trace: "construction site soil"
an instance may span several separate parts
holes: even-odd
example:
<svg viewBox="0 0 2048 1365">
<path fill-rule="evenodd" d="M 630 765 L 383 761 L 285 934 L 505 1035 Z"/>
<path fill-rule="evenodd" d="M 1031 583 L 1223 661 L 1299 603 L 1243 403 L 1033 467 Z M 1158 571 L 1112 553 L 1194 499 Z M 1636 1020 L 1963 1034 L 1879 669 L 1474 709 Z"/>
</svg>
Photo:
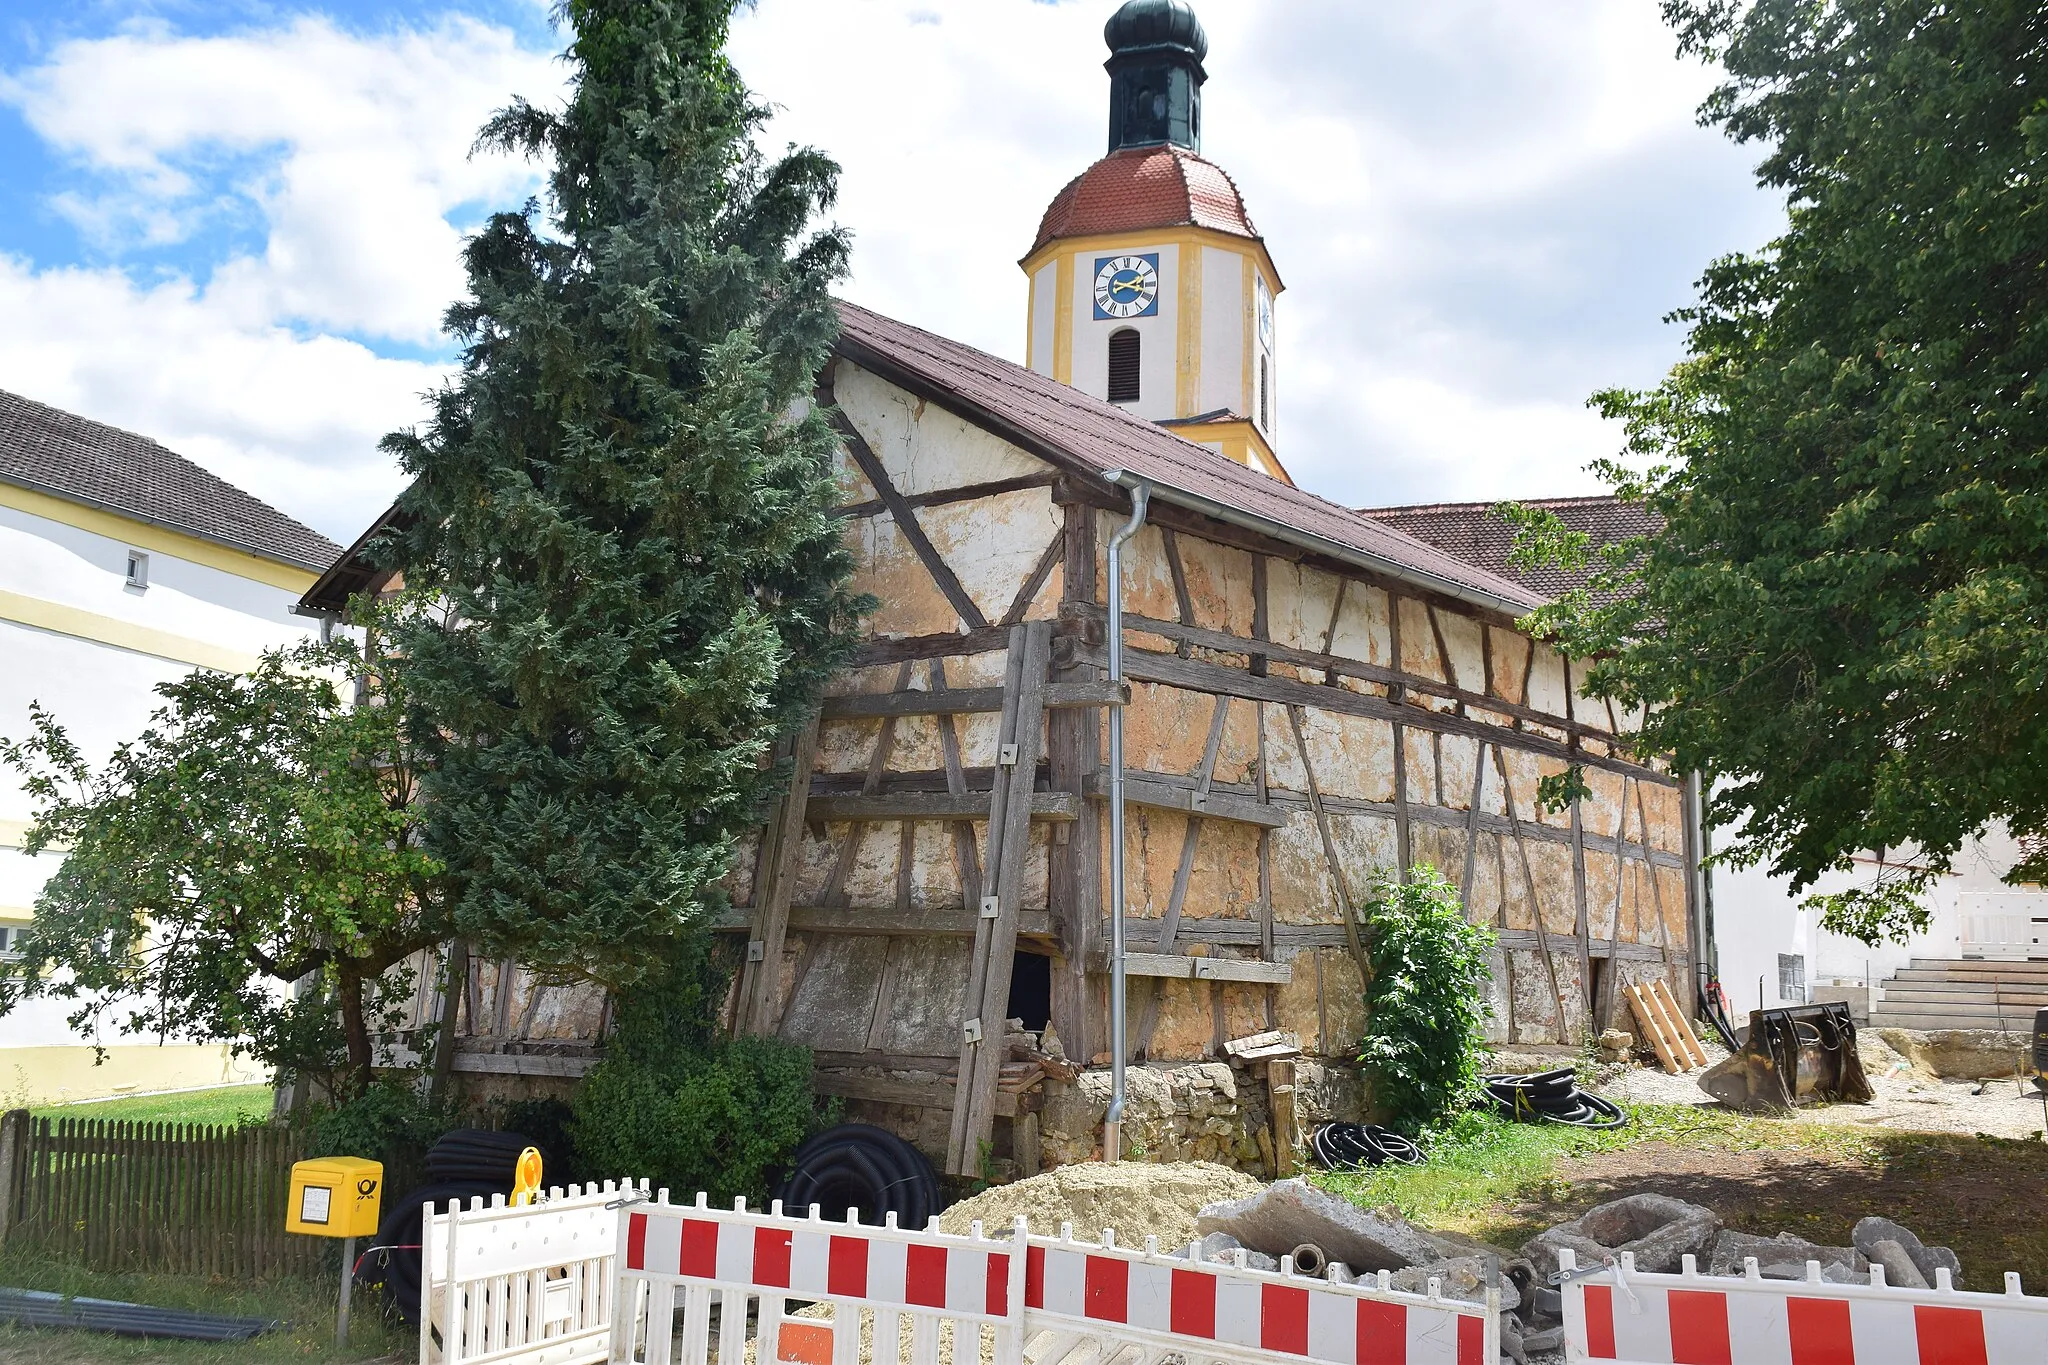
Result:
<svg viewBox="0 0 2048 1365">
<path fill-rule="evenodd" d="M 1243 1198 L 1263 1188 L 1265 1183 L 1242 1172 L 1212 1163 L 1127 1163 L 1067 1165 L 1015 1184 L 993 1187 L 947 1209 L 940 1222 L 945 1232 L 964 1234 L 977 1219 L 989 1235 L 1008 1232 L 1019 1213 L 1027 1217 L 1034 1235 L 1057 1235 L 1063 1223 L 1071 1223 L 1076 1238 L 1098 1242 L 1104 1229 L 1113 1229 L 1118 1245 L 1142 1246 L 1147 1235 L 1157 1237 L 1161 1250 L 1179 1249 L 1196 1237 L 1195 1214 L 1206 1204 Z"/>
</svg>

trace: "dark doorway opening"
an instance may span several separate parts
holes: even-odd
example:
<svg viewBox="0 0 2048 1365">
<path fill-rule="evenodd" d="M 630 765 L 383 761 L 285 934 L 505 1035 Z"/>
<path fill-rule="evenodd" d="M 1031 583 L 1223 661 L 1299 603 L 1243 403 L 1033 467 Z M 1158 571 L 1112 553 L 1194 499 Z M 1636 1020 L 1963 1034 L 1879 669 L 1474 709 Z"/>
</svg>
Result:
<svg viewBox="0 0 2048 1365">
<path fill-rule="evenodd" d="M 1019 950 L 1013 957 L 1013 967 L 1005 1018 L 1023 1020 L 1023 1029 L 1033 1032 L 1042 1031 L 1050 1023 L 1052 958 Z"/>
<path fill-rule="evenodd" d="M 1608 980 L 1614 966 L 1613 959 L 1606 957 L 1595 957 L 1590 960 L 1589 1001 L 1588 1017 L 1595 1021 L 1596 1030 L 1605 1030 L 1616 1026 L 1609 1014 L 1610 1004 Z"/>
</svg>

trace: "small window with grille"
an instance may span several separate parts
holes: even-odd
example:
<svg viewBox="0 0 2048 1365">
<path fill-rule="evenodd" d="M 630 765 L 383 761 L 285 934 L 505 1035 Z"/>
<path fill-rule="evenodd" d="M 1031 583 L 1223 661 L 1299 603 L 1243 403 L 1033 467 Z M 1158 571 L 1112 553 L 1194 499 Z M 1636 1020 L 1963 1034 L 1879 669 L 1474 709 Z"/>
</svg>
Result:
<svg viewBox="0 0 2048 1365">
<path fill-rule="evenodd" d="M 1806 963 L 1803 954 L 1778 954 L 1779 998 L 1802 1004 L 1807 1003 Z"/>
<path fill-rule="evenodd" d="M 1107 398 L 1112 402 L 1136 402 L 1141 397 L 1141 339 L 1136 329 L 1124 328 L 1112 333 L 1109 342 Z"/>
<path fill-rule="evenodd" d="M 1269 361 L 1262 355 L 1259 360 L 1258 415 L 1258 425 L 1263 430 L 1270 430 L 1270 394 Z"/>
</svg>

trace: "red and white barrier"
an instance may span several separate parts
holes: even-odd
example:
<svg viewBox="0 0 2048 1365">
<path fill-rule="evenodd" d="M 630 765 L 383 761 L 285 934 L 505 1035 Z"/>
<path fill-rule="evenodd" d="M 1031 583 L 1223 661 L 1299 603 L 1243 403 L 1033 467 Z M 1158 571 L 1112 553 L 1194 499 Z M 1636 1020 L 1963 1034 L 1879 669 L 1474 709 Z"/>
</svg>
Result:
<svg viewBox="0 0 2048 1365">
<path fill-rule="evenodd" d="M 1204 1361 L 1250 1365 L 1493 1365 L 1499 1358 L 1497 1311 L 1489 1305 L 1393 1291 L 1383 1283 L 1348 1284 L 1221 1265 L 1144 1250 L 1030 1236 L 1021 1218 L 1006 1240 L 899 1229 L 710 1208 L 701 1200 L 694 1208 L 650 1202 L 628 1210 L 619 1265 L 621 1324 L 614 1337 L 612 1360 L 670 1365 L 669 1338 L 680 1332 L 684 1365 L 705 1365 L 712 1294 L 719 1295 L 720 1365 L 739 1365 L 726 1355 L 751 1302 L 758 1301 L 758 1339 L 775 1342 L 774 1359 L 796 1365 L 851 1365 L 857 1356 L 864 1312 L 870 1314 L 874 1362 L 895 1361 L 900 1322 L 911 1321 L 913 1365 L 935 1362 L 939 1325 L 950 1322 L 958 1362 L 964 1333 L 992 1332 L 995 1365 L 1021 1365 L 1027 1342 L 1040 1365 L 1059 1361 L 1084 1342 L 1099 1348 L 1100 1359 L 1132 1347 L 1144 1361 L 1197 1351 Z M 789 1298 L 831 1302 L 833 1320 L 784 1320 Z"/>
<path fill-rule="evenodd" d="M 2048 1298 L 2024 1296 L 2017 1275 L 2007 1274 L 2005 1294 L 1958 1291 L 1950 1287 L 1945 1270 L 1932 1290 L 1888 1287 L 1878 1267 L 1867 1285 L 1823 1282 L 1818 1263 L 1809 1263 L 1806 1281 L 1764 1280 L 1750 1258 L 1743 1278 L 1701 1276 L 1689 1255 L 1679 1275 L 1637 1273 L 1626 1253 L 1616 1265 L 1567 1281 L 1563 1291 L 1567 1361 L 1631 1365 L 2048 1365 Z M 1560 1253 L 1561 1269 L 1570 1274 L 1578 1269 L 1568 1248 Z"/>
</svg>

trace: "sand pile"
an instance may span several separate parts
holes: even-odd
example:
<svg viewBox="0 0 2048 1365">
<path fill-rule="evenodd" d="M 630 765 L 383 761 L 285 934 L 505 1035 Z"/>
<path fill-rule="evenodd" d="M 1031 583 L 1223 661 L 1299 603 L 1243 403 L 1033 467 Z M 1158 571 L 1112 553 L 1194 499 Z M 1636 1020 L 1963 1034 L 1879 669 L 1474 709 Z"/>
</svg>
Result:
<svg viewBox="0 0 2048 1365">
<path fill-rule="evenodd" d="M 1057 1236 L 1062 1222 L 1072 1222 L 1076 1238 L 1095 1241 L 1105 1228 L 1114 1229 L 1118 1245 L 1140 1247 L 1148 1235 L 1158 1237 L 1161 1250 L 1178 1249 L 1196 1237 L 1196 1211 L 1210 1203 L 1243 1198 L 1263 1188 L 1264 1183 L 1244 1173 L 1210 1163 L 1176 1163 L 1118 1162 L 1065 1165 L 1030 1179 L 993 1188 L 947 1209 L 940 1220 L 943 1231 L 965 1235 L 974 1220 L 980 1220 L 987 1235 L 1008 1231 L 1019 1213 L 1028 1218 L 1033 1235 Z"/>
</svg>

